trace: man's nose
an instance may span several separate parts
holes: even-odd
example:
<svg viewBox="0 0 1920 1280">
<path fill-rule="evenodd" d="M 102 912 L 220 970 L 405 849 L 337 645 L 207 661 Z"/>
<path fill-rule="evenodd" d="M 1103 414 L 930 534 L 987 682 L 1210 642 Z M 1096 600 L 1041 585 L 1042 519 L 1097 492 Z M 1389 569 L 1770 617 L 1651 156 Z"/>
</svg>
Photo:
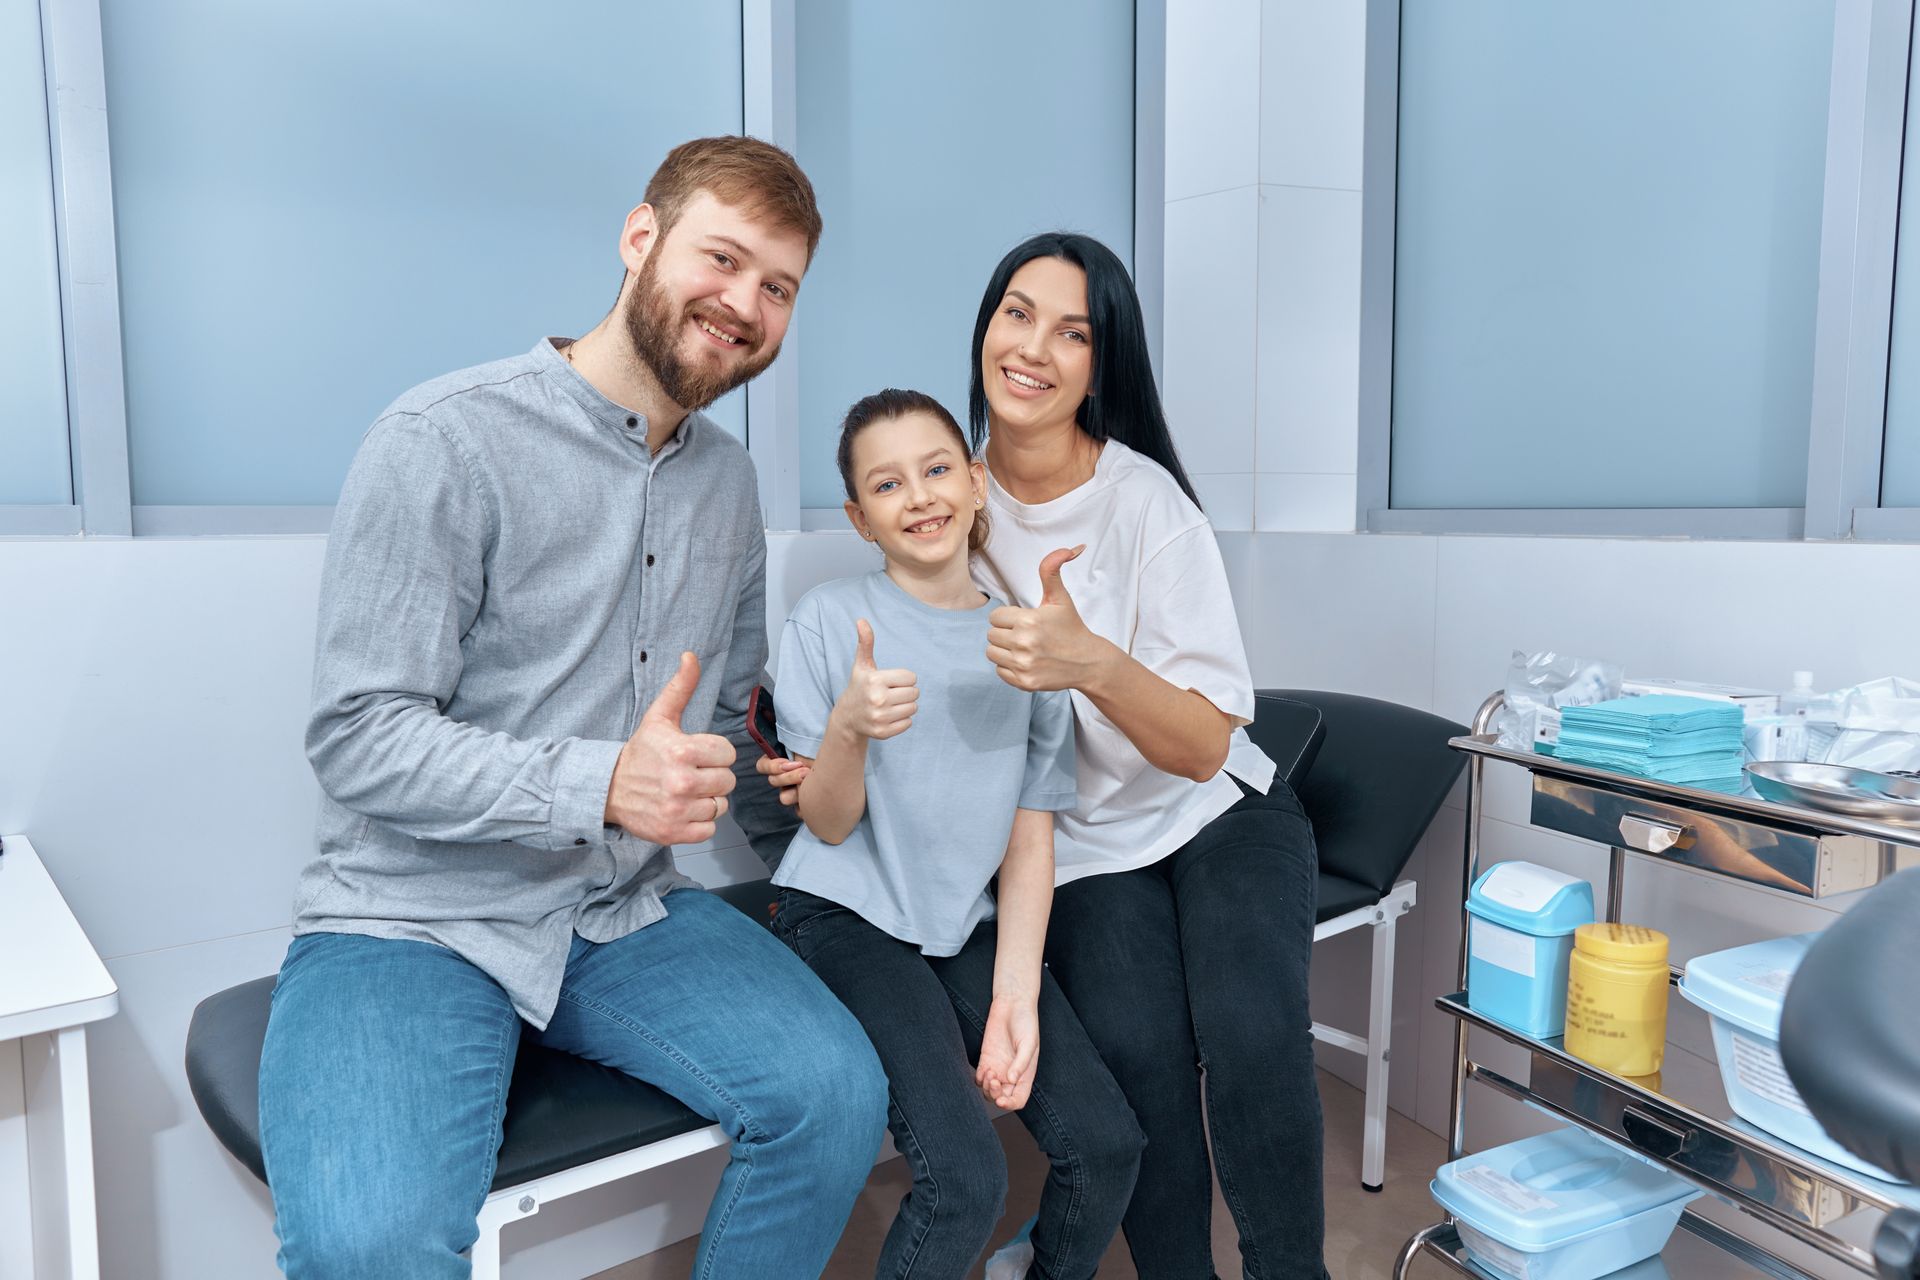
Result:
<svg viewBox="0 0 1920 1280">
<path fill-rule="evenodd" d="M 755 322 L 758 299 L 758 283 L 743 277 L 736 277 L 721 294 L 719 299 L 735 316 L 751 324 Z"/>
</svg>

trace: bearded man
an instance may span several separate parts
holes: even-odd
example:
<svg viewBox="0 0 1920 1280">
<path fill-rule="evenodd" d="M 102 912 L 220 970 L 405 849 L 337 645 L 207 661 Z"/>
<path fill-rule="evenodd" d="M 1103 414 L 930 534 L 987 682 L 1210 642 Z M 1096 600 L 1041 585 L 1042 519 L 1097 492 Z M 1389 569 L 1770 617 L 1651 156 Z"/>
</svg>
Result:
<svg viewBox="0 0 1920 1280">
<path fill-rule="evenodd" d="M 300 877 L 292 943 L 278 978 L 260 1072 L 262 1141 L 288 1277 L 463 1277 L 492 1178 L 515 1051 L 523 1035 L 649 1081 L 722 1126 L 734 1145 L 702 1236 L 696 1276 L 817 1276 L 830 1254 L 885 1131 L 886 1081 L 860 1027 L 804 965 L 762 928 L 676 871 L 671 848 L 711 838 L 750 751 L 744 713 L 765 661 L 764 527 L 747 451 L 699 411 L 774 360 L 822 227 L 810 184 L 789 155 L 758 140 L 728 137 L 691 141 L 672 151 L 625 222 L 618 248 L 626 271 L 614 310 L 580 340 L 543 339 L 527 354 L 440 377 L 402 395 L 367 432 L 336 509 L 321 590 L 313 705 L 305 743 L 322 791 L 317 855 Z"/>
</svg>

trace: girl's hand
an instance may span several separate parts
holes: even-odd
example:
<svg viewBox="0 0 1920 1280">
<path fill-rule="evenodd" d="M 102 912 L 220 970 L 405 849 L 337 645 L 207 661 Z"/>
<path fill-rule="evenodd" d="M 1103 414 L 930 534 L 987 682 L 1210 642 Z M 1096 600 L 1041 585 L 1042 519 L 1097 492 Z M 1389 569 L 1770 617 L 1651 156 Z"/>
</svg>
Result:
<svg viewBox="0 0 1920 1280">
<path fill-rule="evenodd" d="M 907 730 L 917 707 L 917 679 L 912 671 L 905 669 L 876 669 L 873 657 L 874 635 L 865 618 L 856 621 L 858 645 L 849 681 L 830 717 L 843 731 L 871 740 L 889 739 Z"/>
<path fill-rule="evenodd" d="M 996 996 L 992 1002 L 983 1035 L 975 1081 L 988 1102 L 1007 1110 L 1019 1110 L 1028 1103 L 1036 1070 L 1039 1047 L 1037 1001 Z"/>
<path fill-rule="evenodd" d="M 1084 545 L 1071 549 L 1057 549 L 1044 557 L 1039 571 L 1044 593 L 1039 607 L 1028 609 L 1002 607 L 991 612 L 987 655 L 1004 681 L 1026 691 L 1041 691 L 1077 688 L 1085 690 L 1094 685 L 1114 646 L 1093 633 L 1082 620 L 1061 578 L 1061 568 L 1085 550 Z"/>
<path fill-rule="evenodd" d="M 779 803 L 789 807 L 796 807 L 798 803 L 798 787 L 811 771 L 810 763 L 788 759 L 776 759 L 762 755 L 756 761 L 755 768 L 779 793 Z"/>
</svg>

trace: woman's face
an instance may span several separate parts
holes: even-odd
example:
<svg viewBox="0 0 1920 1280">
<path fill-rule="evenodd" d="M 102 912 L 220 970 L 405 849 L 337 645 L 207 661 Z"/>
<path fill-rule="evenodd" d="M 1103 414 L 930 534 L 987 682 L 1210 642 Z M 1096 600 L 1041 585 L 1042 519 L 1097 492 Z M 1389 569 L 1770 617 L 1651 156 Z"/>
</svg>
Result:
<svg viewBox="0 0 1920 1280">
<path fill-rule="evenodd" d="M 1079 266 L 1055 257 L 1036 257 L 1015 271 L 985 334 L 980 354 L 982 378 L 994 430 L 1021 431 L 1071 422 L 1090 388 L 1093 371 L 1093 352 L 1085 273 Z"/>
</svg>

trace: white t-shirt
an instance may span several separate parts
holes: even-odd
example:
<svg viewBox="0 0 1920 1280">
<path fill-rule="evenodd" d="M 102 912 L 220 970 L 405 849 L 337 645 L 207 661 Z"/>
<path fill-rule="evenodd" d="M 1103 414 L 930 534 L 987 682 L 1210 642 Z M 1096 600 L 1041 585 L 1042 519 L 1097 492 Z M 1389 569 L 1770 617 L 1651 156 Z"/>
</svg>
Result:
<svg viewBox="0 0 1920 1280">
<path fill-rule="evenodd" d="M 1235 724 L 1226 770 L 1203 783 L 1158 770 L 1080 690 L 1072 691 L 1077 753 L 1077 803 L 1056 815 L 1056 883 L 1149 865 L 1176 850 L 1241 797 L 1229 773 L 1263 794 L 1270 786 L 1276 767 L 1241 729 L 1255 714 L 1252 680 L 1222 560 L 1209 522 L 1163 467 L 1117 441 L 1108 440 L 1090 480 L 1051 502 L 1029 505 L 1015 500 L 989 476 L 991 531 L 987 548 L 974 558 L 975 576 L 985 592 L 1025 608 L 1040 601 L 1039 565 L 1045 554 L 1085 543 L 1086 550 L 1063 569 L 1062 580 L 1087 626 L 1175 686 L 1201 693 Z"/>
</svg>

